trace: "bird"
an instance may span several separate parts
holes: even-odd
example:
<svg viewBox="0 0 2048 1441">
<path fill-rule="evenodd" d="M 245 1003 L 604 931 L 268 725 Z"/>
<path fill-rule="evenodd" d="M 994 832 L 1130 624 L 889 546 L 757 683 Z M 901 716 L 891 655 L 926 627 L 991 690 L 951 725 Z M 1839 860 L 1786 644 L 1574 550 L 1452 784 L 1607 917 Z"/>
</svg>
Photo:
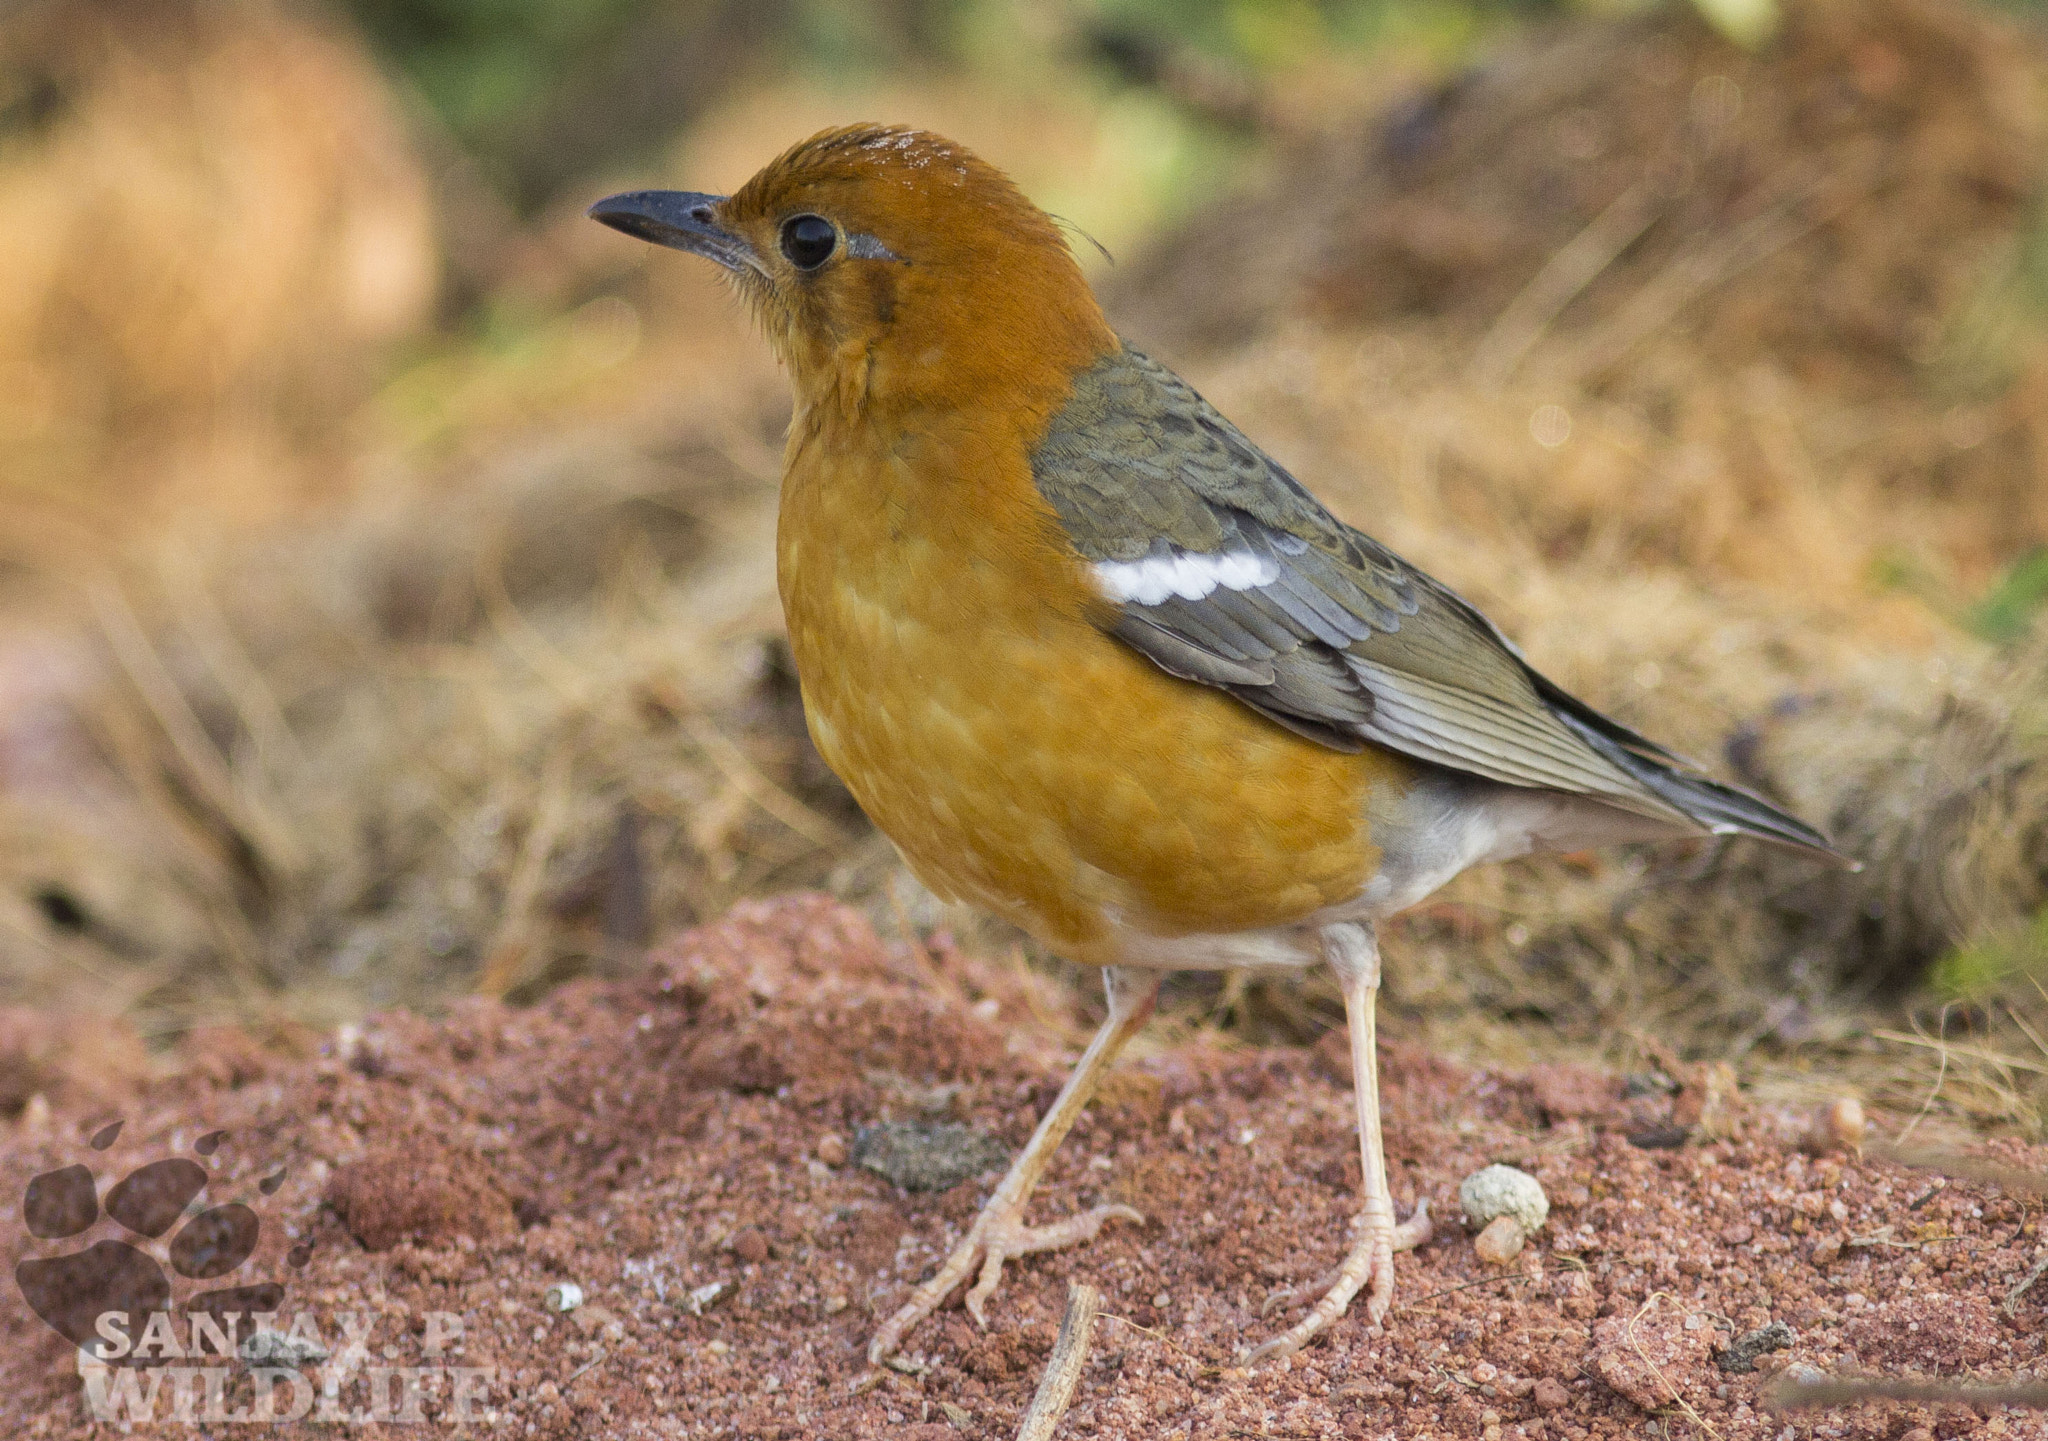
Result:
<svg viewBox="0 0 2048 1441">
<path fill-rule="evenodd" d="M 869 1361 L 880 1362 L 972 1276 L 964 1304 L 978 1324 L 1010 1258 L 1091 1241 L 1109 1221 L 1143 1221 L 1132 1207 L 1103 1204 L 1056 1222 L 1026 1223 L 1029 1194 L 1105 1074 L 1154 1011 L 1162 974 L 1183 969 L 1332 967 L 1345 999 L 1361 1155 L 1360 1209 L 1345 1256 L 1301 1321 L 1243 1355 L 1248 1365 L 1292 1353 L 1329 1327 L 1364 1289 L 1367 1321 L 1381 1323 L 1394 1297 L 1394 1256 L 1430 1237 L 1426 1198 L 1398 1220 L 1385 1166 L 1375 1059 L 1380 924 L 1472 866 L 1527 854 L 1683 837 L 1745 836 L 1850 865 L 1817 829 L 1608 718 L 1545 678 L 1475 605 L 1333 513 L 1175 373 L 1122 340 L 1106 318 L 1055 220 L 967 147 L 917 127 L 863 123 L 821 131 L 776 157 L 732 195 L 645 189 L 599 200 L 588 216 L 626 235 L 708 259 L 729 279 L 786 371 L 794 395 L 778 501 L 776 579 L 810 735 L 821 755 L 924 886 L 1013 922 L 1059 955 L 1103 970 L 1108 1014 L 1058 1095 L 957 1246 L 871 1338 Z"/>
</svg>

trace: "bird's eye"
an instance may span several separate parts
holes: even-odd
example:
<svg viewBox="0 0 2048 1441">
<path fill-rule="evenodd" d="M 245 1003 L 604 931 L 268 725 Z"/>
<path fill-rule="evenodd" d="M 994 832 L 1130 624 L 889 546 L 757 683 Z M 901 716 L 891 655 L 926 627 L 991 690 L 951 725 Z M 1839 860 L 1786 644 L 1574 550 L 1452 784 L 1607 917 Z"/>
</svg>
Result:
<svg viewBox="0 0 2048 1441">
<path fill-rule="evenodd" d="M 780 234 L 780 246 L 787 259 L 801 270 L 813 270 L 824 264 L 831 255 L 837 242 L 837 234 L 831 223 L 822 217 L 812 214 L 794 216 L 783 224 Z"/>
</svg>

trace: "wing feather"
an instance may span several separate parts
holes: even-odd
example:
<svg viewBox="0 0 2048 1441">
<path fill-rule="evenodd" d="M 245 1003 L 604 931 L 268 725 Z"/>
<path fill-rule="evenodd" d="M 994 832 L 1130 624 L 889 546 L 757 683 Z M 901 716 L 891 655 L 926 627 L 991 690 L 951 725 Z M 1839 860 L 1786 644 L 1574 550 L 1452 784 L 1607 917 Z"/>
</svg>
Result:
<svg viewBox="0 0 2048 1441">
<path fill-rule="evenodd" d="M 1033 457 L 1033 477 L 1080 555 L 1093 564 L 1119 614 L 1110 631 L 1175 676 L 1221 688 L 1288 729 L 1342 751 L 1372 743 L 1446 768 L 1508 784 L 1582 794 L 1642 815 L 1719 830 L 1737 829 L 1832 855 L 1823 836 L 1761 799 L 1722 783 L 1566 694 L 1533 670 L 1497 628 L 1464 599 L 1337 518 L 1173 373 L 1126 347 L 1085 373 Z"/>
</svg>

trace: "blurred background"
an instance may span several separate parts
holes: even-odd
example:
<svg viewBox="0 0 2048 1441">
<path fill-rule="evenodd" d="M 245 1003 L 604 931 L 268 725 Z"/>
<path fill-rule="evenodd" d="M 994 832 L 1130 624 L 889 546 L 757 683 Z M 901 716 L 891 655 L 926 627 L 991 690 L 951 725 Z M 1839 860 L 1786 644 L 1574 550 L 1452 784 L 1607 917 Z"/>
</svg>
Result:
<svg viewBox="0 0 2048 1441">
<path fill-rule="evenodd" d="M 1177 368 L 1348 517 L 1478 600 L 1570 689 L 1826 825 L 1867 867 L 1850 877 L 1736 844 L 1549 857 L 1462 878 L 1388 937 L 1390 1032 L 1503 1057 L 1726 1058 L 1765 1091 L 1853 1081 L 1877 1104 L 1952 1125 L 2040 1131 L 2048 1084 L 2048 9 L 2027 0 L 870 0 L 8 0 L 0 20 L 0 1115 L 232 1026 L 286 1051 L 378 1006 L 438 1007 L 478 991 L 526 1003 L 572 976 L 630 971 L 647 941 L 755 893 L 822 886 L 907 938 L 942 930 L 1093 996 L 1052 957 L 918 892 L 809 748 L 779 631 L 770 546 L 786 395 L 768 354 L 708 268 L 584 221 L 597 196 L 645 184 L 725 191 L 815 129 L 862 119 L 919 123 L 969 143 L 1065 221 L 1119 328 Z M 1319 981 L 1180 980 L 1171 1021 L 1231 1043 L 1308 1041 L 1342 1011 Z"/>
</svg>

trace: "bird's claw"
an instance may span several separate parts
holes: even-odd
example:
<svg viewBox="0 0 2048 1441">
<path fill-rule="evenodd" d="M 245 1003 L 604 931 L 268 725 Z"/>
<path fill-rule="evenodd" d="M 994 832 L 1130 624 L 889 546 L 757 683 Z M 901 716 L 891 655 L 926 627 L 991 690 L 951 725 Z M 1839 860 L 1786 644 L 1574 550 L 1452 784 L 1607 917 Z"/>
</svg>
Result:
<svg viewBox="0 0 2048 1441">
<path fill-rule="evenodd" d="M 965 1307 L 978 1326 L 986 1328 L 985 1303 L 1000 1285 L 1003 1263 L 1014 1257 L 1063 1248 L 1093 1239 L 1109 1219 L 1122 1219 L 1143 1225 L 1144 1215 L 1127 1205 L 1103 1204 L 1060 1222 L 1034 1227 L 1021 1223 L 1022 1206 L 991 1200 L 937 1272 L 914 1291 L 910 1299 L 878 1330 L 867 1352 L 870 1365 L 879 1364 L 894 1351 L 911 1328 L 938 1309 L 965 1278 L 978 1269 L 978 1277 L 964 1299 Z"/>
<path fill-rule="evenodd" d="M 1323 1285 L 1328 1287 L 1309 1315 L 1283 1334 L 1241 1354 L 1240 1364 L 1247 1367 L 1294 1353 L 1344 1313 L 1357 1291 L 1367 1288 L 1366 1313 L 1369 1323 L 1379 1324 L 1390 1309 L 1393 1292 L 1393 1254 L 1424 1244 L 1433 1233 L 1426 1199 L 1419 1202 L 1407 1221 L 1396 1224 L 1389 1213 L 1366 1217 L 1351 1250 L 1336 1272 L 1313 1287 L 1289 1288 L 1268 1299 L 1263 1315 Z"/>
</svg>

